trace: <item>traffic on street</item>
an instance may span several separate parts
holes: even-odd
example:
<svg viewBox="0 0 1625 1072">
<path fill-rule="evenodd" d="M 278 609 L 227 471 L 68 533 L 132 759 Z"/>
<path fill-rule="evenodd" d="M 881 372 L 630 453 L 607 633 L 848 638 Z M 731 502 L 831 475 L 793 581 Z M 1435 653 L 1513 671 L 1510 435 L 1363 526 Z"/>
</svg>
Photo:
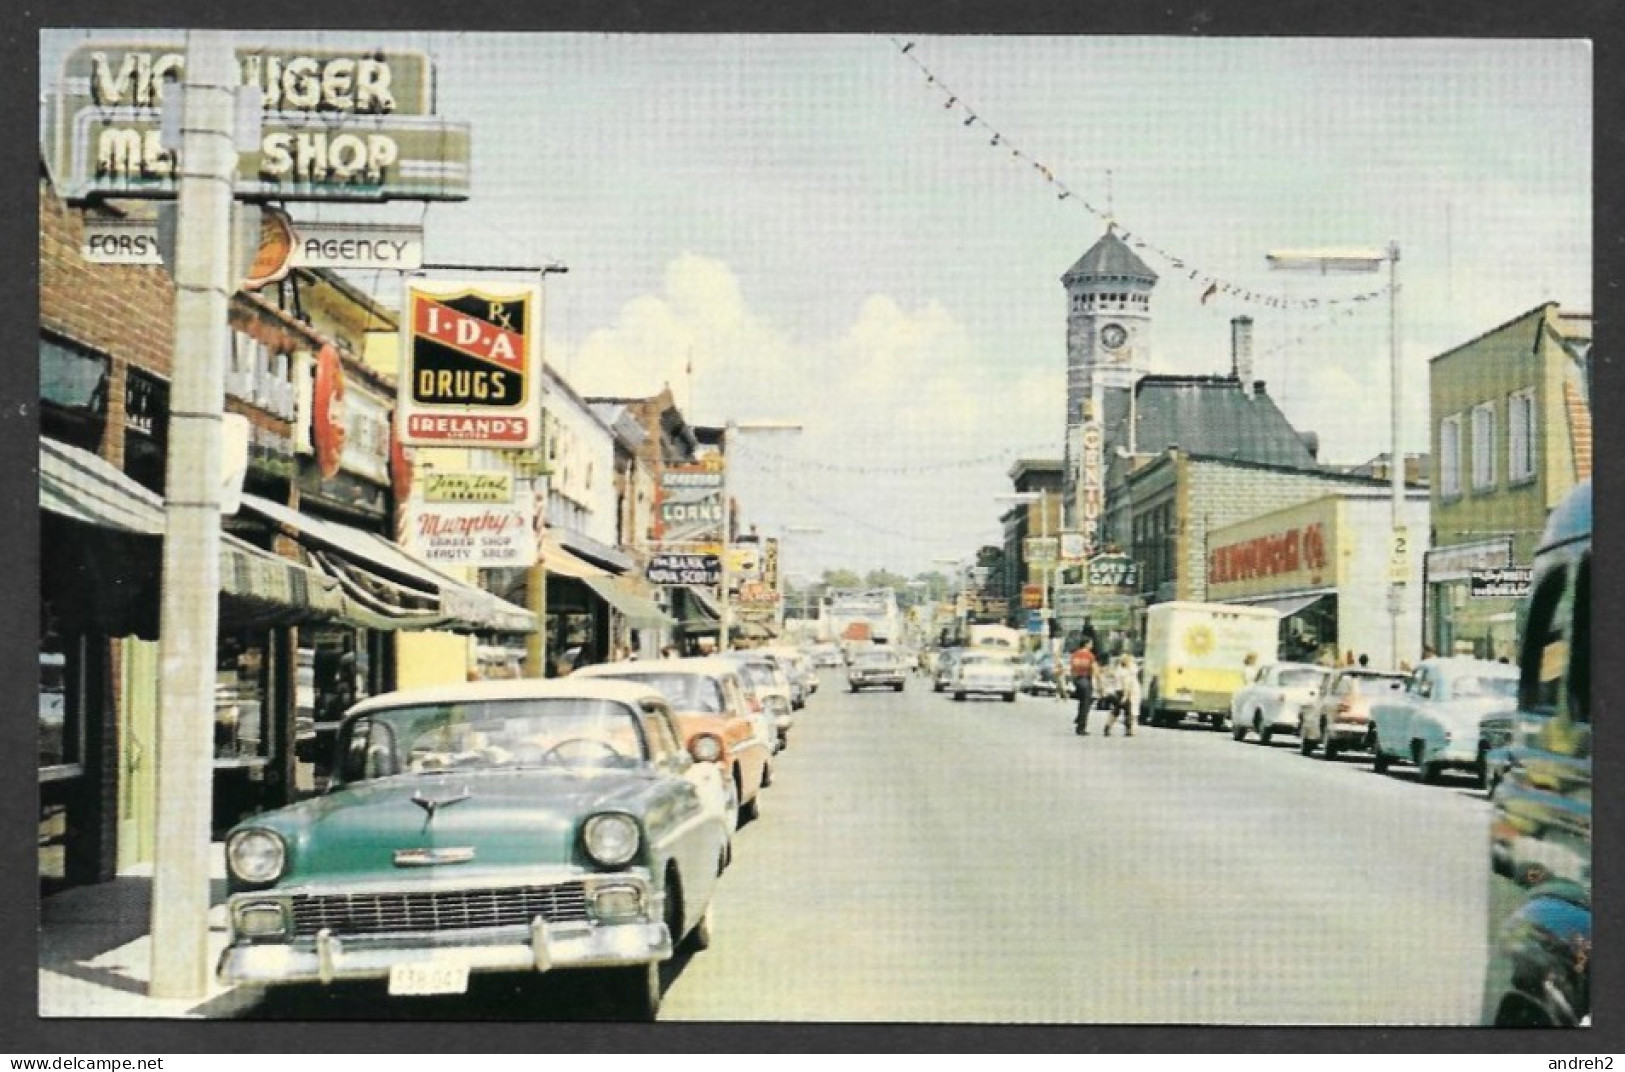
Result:
<svg viewBox="0 0 1625 1072">
<path fill-rule="evenodd" d="M 1555 26 L 1456 40 L 1228 35 L 1217 22 L 1201 35 L 626 33 L 59 27 L 39 34 L 39 394 L 18 404 L 38 425 L 38 869 L 39 1019 L 970 1024 L 1572 1028 L 1592 1024 L 1593 823 L 1591 566 L 1593 477 L 1592 42 Z"/>
</svg>

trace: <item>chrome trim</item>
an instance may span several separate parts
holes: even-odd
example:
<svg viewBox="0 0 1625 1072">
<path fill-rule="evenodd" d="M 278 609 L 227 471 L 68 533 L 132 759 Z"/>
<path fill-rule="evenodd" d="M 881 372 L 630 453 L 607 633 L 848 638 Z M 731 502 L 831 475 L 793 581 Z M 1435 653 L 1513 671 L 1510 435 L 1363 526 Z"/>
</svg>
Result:
<svg viewBox="0 0 1625 1072">
<path fill-rule="evenodd" d="M 396 850 L 392 859 L 396 867 L 419 867 L 466 863 L 474 859 L 477 851 L 472 847 L 427 847 Z"/>
</svg>

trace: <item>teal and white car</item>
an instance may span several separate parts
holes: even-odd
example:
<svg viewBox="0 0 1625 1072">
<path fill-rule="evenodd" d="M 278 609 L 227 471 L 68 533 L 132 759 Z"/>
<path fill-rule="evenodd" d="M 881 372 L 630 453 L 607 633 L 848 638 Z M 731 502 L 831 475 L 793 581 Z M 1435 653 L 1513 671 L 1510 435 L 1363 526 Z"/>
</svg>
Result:
<svg viewBox="0 0 1625 1072">
<path fill-rule="evenodd" d="M 349 711 L 338 733 L 334 784 L 320 797 L 251 818 L 235 827 L 226 838 L 229 938 L 217 971 L 226 984 L 260 986 L 376 979 L 392 994 L 461 993 L 473 973 L 526 973 L 568 968 L 601 969 L 635 1018 L 653 1018 L 662 997 L 659 967 L 683 941 L 700 950 L 711 942 L 710 904 L 727 855 L 729 832 L 718 809 L 707 806 L 686 774 L 695 761 L 678 743 L 665 699 L 646 684 L 570 679 L 484 682 L 387 694 L 366 700 Z"/>
<path fill-rule="evenodd" d="M 1423 782 L 1434 783 L 1445 769 L 1469 770 L 1481 788 L 1487 781 L 1487 758 L 1481 745 L 1486 721 L 1502 719 L 1516 709 L 1518 674 L 1516 666 L 1468 657 L 1447 657 L 1423 660 L 1408 678 L 1404 690 L 1372 702 L 1370 710 L 1371 749 L 1376 773 L 1386 772 L 1396 761 L 1414 764 Z"/>
</svg>

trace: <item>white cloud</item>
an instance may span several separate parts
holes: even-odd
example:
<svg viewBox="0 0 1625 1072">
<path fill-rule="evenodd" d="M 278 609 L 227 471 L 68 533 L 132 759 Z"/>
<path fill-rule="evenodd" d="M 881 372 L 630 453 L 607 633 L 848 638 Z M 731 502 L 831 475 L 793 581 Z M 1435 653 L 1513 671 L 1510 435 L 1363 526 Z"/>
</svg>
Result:
<svg viewBox="0 0 1625 1072">
<path fill-rule="evenodd" d="M 762 419 L 795 420 L 804 429 L 796 436 L 752 436 L 737 443 L 735 489 L 748 520 L 771 532 L 786 525 L 821 524 L 833 535 L 804 550 L 806 567 L 928 569 L 934 555 L 965 553 L 997 532 L 997 494 L 1008 489 L 1007 470 L 1016 457 L 1060 453 L 1064 368 L 1013 375 L 999 359 L 978 352 L 964 324 L 937 302 L 909 309 L 887 295 L 869 295 L 845 323 L 831 323 L 826 336 L 794 340 L 751 309 L 733 270 L 719 260 L 690 254 L 675 259 L 666 267 L 661 294 L 636 297 L 623 307 L 613 326 L 590 333 L 578 351 L 556 361 L 583 394 L 639 396 L 670 383 L 691 422 Z M 690 399 L 684 369 L 691 353 L 695 369 Z"/>
</svg>

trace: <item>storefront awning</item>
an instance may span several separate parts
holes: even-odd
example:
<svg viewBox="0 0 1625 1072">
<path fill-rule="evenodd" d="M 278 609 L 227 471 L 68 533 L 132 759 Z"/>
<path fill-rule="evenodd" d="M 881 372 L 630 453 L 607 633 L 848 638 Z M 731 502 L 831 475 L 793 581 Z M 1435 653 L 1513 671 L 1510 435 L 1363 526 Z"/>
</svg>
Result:
<svg viewBox="0 0 1625 1072">
<path fill-rule="evenodd" d="M 677 619 L 678 629 L 689 634 L 702 634 L 717 633 L 720 624 L 721 610 L 714 597 L 703 590 L 692 586 L 671 586 L 673 612 Z"/>
<path fill-rule="evenodd" d="M 558 529 L 553 533 L 568 552 L 578 559 L 582 559 L 613 574 L 625 574 L 633 568 L 635 563 L 631 556 L 616 548 L 608 546 L 582 534 L 568 529 Z"/>
<path fill-rule="evenodd" d="M 340 584 L 349 605 L 348 618 L 368 627 L 389 630 L 441 630 L 459 632 L 534 632 L 535 615 L 479 588 L 447 576 L 379 536 L 335 522 L 324 520 L 246 493 L 241 500 L 246 508 L 289 529 L 321 569 Z"/>
<path fill-rule="evenodd" d="M 611 576 L 610 572 L 586 561 L 573 553 L 555 536 L 549 534 L 543 539 L 540 551 L 540 565 L 546 572 L 583 580 L 591 578 L 607 578 Z"/>
<path fill-rule="evenodd" d="M 53 546 L 45 560 L 56 573 L 52 580 L 70 594 L 86 584 L 93 590 L 84 595 L 99 605 L 79 623 L 108 633 L 155 636 L 165 512 L 162 498 L 88 451 L 47 439 L 40 440 L 40 507 L 48 513 L 105 534 L 90 543 L 77 542 L 83 552 L 78 562 L 61 558 L 69 550 Z M 226 629 L 260 628 L 343 617 L 347 605 L 338 582 L 300 563 L 265 551 L 223 532 L 219 552 L 220 625 Z M 56 610 L 64 618 L 75 619 L 76 607 L 62 606 Z M 113 604 L 127 604 L 123 612 Z"/>
<path fill-rule="evenodd" d="M 1289 597 L 1256 599 L 1243 601 L 1236 601 L 1249 606 L 1269 608 L 1277 611 L 1283 619 L 1296 615 L 1332 593 L 1319 593 Z"/>
<path fill-rule="evenodd" d="M 164 507 L 161 497 L 133 480 L 95 454 L 43 437 L 40 441 L 39 499 L 41 508 L 68 519 L 95 526 L 138 535 L 162 536 L 165 526 Z"/>
<path fill-rule="evenodd" d="M 607 577 L 597 578 L 583 578 L 584 583 L 622 615 L 634 628 L 653 628 L 668 627 L 676 623 L 647 596 L 637 591 L 632 582 L 622 578 Z"/>
</svg>

